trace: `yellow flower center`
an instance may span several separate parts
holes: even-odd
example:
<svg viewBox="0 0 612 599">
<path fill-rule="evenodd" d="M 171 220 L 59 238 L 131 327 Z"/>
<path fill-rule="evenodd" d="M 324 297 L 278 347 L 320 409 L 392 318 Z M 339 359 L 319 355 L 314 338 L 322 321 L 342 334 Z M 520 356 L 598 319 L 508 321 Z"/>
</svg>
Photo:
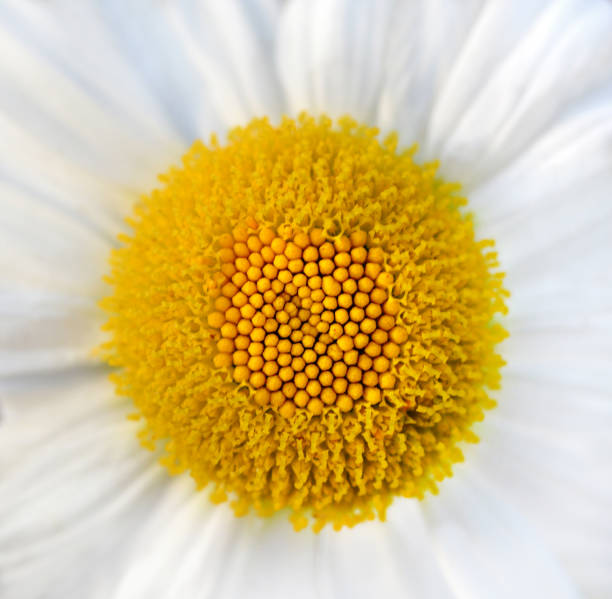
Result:
<svg viewBox="0 0 612 599">
<path fill-rule="evenodd" d="M 236 228 L 232 234 L 220 237 L 219 257 L 222 264 L 216 283 L 221 294 L 215 299 L 215 310 L 208 315 L 208 325 L 221 332 L 213 364 L 219 368 L 232 368 L 234 381 L 238 384 L 248 382 L 255 391 L 254 400 L 262 406 L 273 405 L 285 418 L 291 418 L 298 408 L 306 408 L 313 414 L 321 414 L 325 405 L 335 405 L 343 412 L 349 412 L 359 399 L 374 405 L 381 401 L 382 391 L 395 387 L 395 376 L 390 373 L 391 360 L 400 355 L 400 345 L 408 339 L 407 329 L 396 325 L 395 319 L 401 304 L 387 293 L 394 281 L 392 274 L 383 270 L 384 253 L 379 247 L 367 248 L 367 232 L 358 230 L 329 242 L 323 230 L 316 228 L 307 233 L 284 227 L 282 236 L 269 228 L 258 229 L 256 221 L 251 218 L 249 226 Z"/>
<path fill-rule="evenodd" d="M 227 145 L 195 143 L 179 167 L 162 177 L 163 187 L 144 198 L 129 221 L 133 231 L 111 257 L 113 294 L 101 303 L 110 315 L 106 327 L 112 338 L 103 346 L 119 394 L 131 397 L 144 421 L 142 440 L 147 447 L 166 439 L 164 462 L 173 473 L 189 470 L 200 488 L 212 483 L 215 502 L 230 498 L 237 516 L 251 509 L 264 516 L 287 508 L 297 530 L 313 519 L 315 531 L 329 522 L 338 528 L 383 514 L 394 496 L 423 497 L 426 490 L 437 492 L 437 482 L 451 474 L 451 464 L 463 458 L 457 443 L 478 440 L 470 427 L 495 403 L 487 393 L 498 386 L 502 360 L 493 349 L 506 333 L 493 317 L 505 311 L 503 281 L 491 241 L 475 241 L 471 219 L 459 210 L 465 203 L 454 186 L 437 179 L 435 164 L 415 165 L 412 150 L 397 152 L 395 135 L 380 143 L 376 131 L 344 118 L 337 124 L 303 115 L 297 122 L 286 118 L 277 128 L 260 119 L 230 133 Z"/>
</svg>

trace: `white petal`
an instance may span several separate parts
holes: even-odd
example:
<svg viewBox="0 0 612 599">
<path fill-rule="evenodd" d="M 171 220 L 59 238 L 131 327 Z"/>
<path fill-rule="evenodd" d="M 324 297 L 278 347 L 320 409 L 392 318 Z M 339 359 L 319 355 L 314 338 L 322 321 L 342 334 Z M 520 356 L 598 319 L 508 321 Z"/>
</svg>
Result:
<svg viewBox="0 0 612 599">
<path fill-rule="evenodd" d="M 405 597 L 440 598 L 455 596 L 437 560 L 430 534 L 426 527 L 420 507 L 416 500 L 398 499 L 389 511 L 387 522 L 366 522 L 350 530 L 344 530 L 339 533 L 324 529 L 321 533 L 316 555 L 317 591 L 323 599 L 332 599 L 336 597 L 365 598 L 377 596 L 398 599 Z"/>
<path fill-rule="evenodd" d="M 612 467 L 609 462 L 612 446 L 609 432 L 612 427 L 612 394 L 609 388 L 609 359 L 611 348 L 599 347 L 581 331 L 571 336 L 559 334 L 524 335 L 518 352 L 506 351 L 509 362 L 497 409 L 488 415 L 479 432 L 482 442 L 465 459 L 531 522 L 566 569 L 583 588 L 596 596 L 606 596 L 612 591 L 609 576 L 612 547 L 612 530 L 608 513 L 612 498 Z"/>
<path fill-rule="evenodd" d="M 0 483 L 0 510 L 4 516 L 0 531 L 0 575 L 6 596 L 25 598 L 76 596 L 103 596 L 89 592 L 103 593 L 106 576 L 116 577 L 125 562 L 125 546 L 140 518 L 147 510 L 148 500 L 158 494 L 154 489 L 164 471 L 153 463 L 154 456 L 139 447 L 135 434 L 138 424 L 126 420 L 126 408 L 112 399 L 112 388 L 104 372 L 76 373 L 15 380 L 2 384 L 3 416 L 0 438 L 0 465 L 3 473 Z"/>
<path fill-rule="evenodd" d="M 427 499 L 423 510 L 434 540 L 442 569 L 454 588 L 456 597 L 469 599 L 497 597 L 513 599 L 517 597 L 535 598 L 540 597 L 572 598 L 578 595 L 572 583 L 528 522 L 505 502 L 503 497 L 496 496 L 486 483 L 478 479 L 465 468 L 458 468 L 454 477 L 445 482 L 440 496 Z"/>
<path fill-rule="evenodd" d="M 441 160 L 443 173 L 446 177 L 473 184 L 494 172 L 519 154 L 535 138 L 580 100 L 609 81 L 612 74 L 612 9 L 607 1 L 585 3 L 577 0 L 569 2 L 552 2 L 542 11 L 540 3 L 487 3 L 456 61 L 453 71 L 436 101 L 426 145 L 428 155 L 435 155 Z"/>
<path fill-rule="evenodd" d="M 94 357 L 93 350 L 101 344 L 104 339 L 101 328 L 104 318 L 93 302 L 66 295 L 54 295 L 49 293 L 35 294 L 30 291 L 26 293 L 12 290 L 0 290 L 0 375 L 14 375 L 19 373 L 54 370 L 88 364 L 98 363 L 98 359 Z"/>
<path fill-rule="evenodd" d="M 159 505 L 133 545 L 132 558 L 118 584 L 116 598 L 143 598 L 153 595 L 168 597 L 192 596 L 197 593 L 207 596 L 266 598 L 289 596 L 296 597 L 371 597 L 375 592 L 391 599 L 409 596 L 442 598 L 453 596 L 438 565 L 419 509 L 415 502 L 407 502 L 392 509 L 388 523 L 369 523 L 338 533 L 326 529 L 318 536 L 307 530 L 295 534 L 284 513 L 263 521 L 252 515 L 237 520 L 226 505 L 214 507 L 208 503 L 205 493 L 195 493 L 190 480 L 173 483 L 173 489 Z"/>
<path fill-rule="evenodd" d="M 482 9 L 483 0 L 474 0 L 458 3 L 445 0 L 429 0 L 425 2 L 406 2 L 398 4 L 390 22 L 386 53 L 379 67 L 385 71 L 380 91 L 375 122 L 385 130 L 397 130 L 402 144 L 407 145 L 424 141 L 433 105 L 455 65 L 456 56 L 465 42 L 466 36 L 471 35 L 475 18 Z"/>
<path fill-rule="evenodd" d="M 150 3 L 140 1 L 127 4 L 121 1 L 106 2 L 103 8 L 104 15 L 113 22 L 119 42 L 131 59 L 142 68 L 147 78 L 177 121 L 190 137 L 208 137 L 213 130 L 225 129 L 245 122 L 255 116 L 269 115 L 276 120 L 282 111 L 282 101 L 271 60 L 277 14 L 277 3 L 265 0 L 248 3 L 233 1 L 220 3 L 199 3 L 187 1 L 157 4 L 154 10 L 150 10 Z"/>
<path fill-rule="evenodd" d="M 475 211 L 479 234 L 496 239 L 504 267 L 509 270 L 509 286 L 543 290 L 552 283 L 550 273 L 561 284 L 571 285 L 587 299 L 590 287 L 584 284 L 588 276 L 598 289 L 609 292 L 608 270 L 603 265 L 610 250 L 610 241 L 602 234 L 612 218 L 612 210 L 607 200 L 612 183 L 612 85 L 605 88 L 588 102 L 579 103 L 574 113 L 561 120 L 517 160 L 488 181 L 469 192 L 471 207 Z M 523 298 L 521 308 L 527 299 L 535 307 L 532 298 Z M 557 299 L 562 301 L 565 295 L 556 292 Z"/>
<path fill-rule="evenodd" d="M 108 292 L 102 281 L 102 274 L 106 271 L 111 242 L 104 232 L 93 223 L 76 215 L 66 207 L 61 208 L 30 193 L 26 193 L 0 183 L 0 268 L 4 276 L 0 289 L 0 374 L 68 367 L 77 364 L 95 361 L 91 351 L 102 342 L 101 326 L 105 317 L 95 302 Z"/>
<path fill-rule="evenodd" d="M 0 67 L 0 82 L 3 92 L 0 102 L 0 113 L 16 127 L 39 139 L 68 161 L 110 182 L 140 187 L 151 184 L 152 178 L 164 165 L 178 157 L 183 143 L 171 133 L 149 125 L 160 115 L 154 115 L 143 121 L 123 112 L 120 106 L 114 105 L 99 88 L 95 91 L 63 62 L 60 55 L 67 53 L 71 39 L 80 36 L 82 41 L 97 38 L 94 34 L 102 29 L 100 21 L 84 18 L 78 14 L 62 19 L 61 10 L 55 13 L 39 5 L 27 19 L 14 19 L 10 11 L 0 20 L 0 51 L 5 59 Z M 10 150 L 13 162 L 16 157 L 28 165 L 30 175 L 25 182 L 33 177 L 31 157 L 18 146 L 2 148 L 2 159 Z M 88 58 L 100 48 L 83 42 L 77 55 L 81 64 L 93 68 Z M 44 46 L 55 45 L 49 38 L 61 32 L 65 35 L 55 40 L 58 48 L 55 61 L 43 51 Z M 39 27 L 38 35 L 29 33 L 31 20 L 37 23 L 45 22 L 46 27 Z M 144 103 L 137 109 L 143 114 L 149 106 Z M 141 96 L 137 95 L 131 101 L 135 108 Z M 102 71 L 97 76 L 115 74 Z M 124 94 L 128 93 L 132 87 L 126 86 Z M 36 44 L 40 38 L 44 44 Z"/>
<path fill-rule="evenodd" d="M 115 581 L 112 596 L 118 599 L 129 598 L 137 599 L 154 596 L 163 597 L 217 596 L 216 591 L 231 571 L 226 565 L 232 553 L 241 549 L 237 538 L 240 522 L 233 515 L 227 506 L 213 506 L 208 500 L 205 493 L 195 493 L 193 481 L 185 477 L 181 477 L 170 484 L 161 500 L 145 522 L 140 534 L 133 539 L 130 545 L 130 558 L 119 578 Z"/>
<path fill-rule="evenodd" d="M 383 66 L 392 5 L 385 1 L 375 3 L 367 1 L 351 2 L 347 0 L 329 2 L 325 0 L 312 2 L 304 0 L 288 4 L 280 25 L 277 61 L 280 75 L 292 114 L 305 109 L 316 114 L 323 112 L 335 117 L 348 113 L 359 119 L 371 122 L 374 116 L 383 74 Z"/>
</svg>

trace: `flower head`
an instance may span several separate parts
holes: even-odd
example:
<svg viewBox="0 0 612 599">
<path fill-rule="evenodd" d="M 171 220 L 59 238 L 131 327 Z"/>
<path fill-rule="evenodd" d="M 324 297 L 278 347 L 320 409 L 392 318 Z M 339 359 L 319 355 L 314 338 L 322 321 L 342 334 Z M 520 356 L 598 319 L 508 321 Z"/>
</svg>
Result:
<svg viewBox="0 0 612 599">
<path fill-rule="evenodd" d="M 240 514 L 251 505 L 262 515 L 290 506 L 296 528 L 307 522 L 302 512 L 311 509 L 319 527 L 329 520 L 337 527 L 372 517 L 373 507 L 383 516 L 392 496 L 420 497 L 450 472 L 450 464 L 462 458 L 457 442 L 476 439 L 470 427 L 493 404 L 486 387 L 498 387 L 500 359 L 492 350 L 505 331 L 491 319 L 504 308 L 501 276 L 490 271 L 498 263 L 488 241 L 475 242 L 471 220 L 458 210 L 465 201 L 456 195 L 456 188 L 436 178 L 434 165 L 416 166 L 411 151 L 397 152 L 395 135 L 380 143 L 375 131 L 344 118 L 336 128 L 326 117 L 317 121 L 304 115 L 296 122 L 286 118 L 278 128 L 261 119 L 230 133 L 227 146 L 194 144 L 181 166 L 162 178 L 164 187 L 142 201 L 131 223 L 135 231 L 113 255 L 111 282 L 115 293 L 102 304 L 112 315 L 107 326 L 114 338 L 106 346 L 109 363 L 122 369 L 114 375 L 119 393 L 133 399 L 147 423 L 142 436 L 149 443 L 168 438 L 166 463 L 177 472 L 188 468 L 200 487 L 215 482 L 214 499 L 236 494 L 235 511 Z"/>
<path fill-rule="evenodd" d="M 44 2 L 5 0 L 0 7 L 0 472 L 0 595 L 22 599 L 89 597 L 352 597 L 609 597 L 612 543 L 607 513 L 612 502 L 610 376 L 610 246 L 612 9 L 606 0 L 433 2 L 290 0 Z"/>
</svg>

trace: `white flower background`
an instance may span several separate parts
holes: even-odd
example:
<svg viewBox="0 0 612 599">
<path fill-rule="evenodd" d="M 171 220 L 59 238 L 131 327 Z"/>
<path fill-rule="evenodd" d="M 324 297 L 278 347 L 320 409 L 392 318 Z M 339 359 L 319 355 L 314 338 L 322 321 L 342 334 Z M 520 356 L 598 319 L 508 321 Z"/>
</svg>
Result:
<svg viewBox="0 0 612 599">
<path fill-rule="evenodd" d="M 0 2 L 0 596 L 9 599 L 67 598 L 342 597 L 427 598 L 611 597 L 612 589 L 612 4 L 605 1 L 310 1 L 180 2 L 156 0 L 42 1 L 18 0 Z M 402 144 L 420 143 L 419 160 L 440 159 L 443 176 L 463 183 L 480 237 L 494 237 L 512 294 L 503 354 L 507 361 L 498 406 L 477 428 L 482 443 L 466 448 L 466 460 L 442 486 L 440 495 L 422 501 L 396 500 L 385 523 L 369 522 L 352 530 L 294 533 L 286 519 L 234 518 L 228 505 L 212 506 L 187 476 L 171 478 L 136 441 L 137 425 L 124 419 L 130 403 L 115 397 L 106 369 L 90 354 L 101 338 L 97 300 L 107 292 L 102 280 L 108 255 L 137 196 L 155 186 L 155 176 L 177 161 L 192 141 L 266 114 L 273 120 L 304 110 L 336 116 L 346 113 L 385 130 L 398 130 Z"/>
</svg>

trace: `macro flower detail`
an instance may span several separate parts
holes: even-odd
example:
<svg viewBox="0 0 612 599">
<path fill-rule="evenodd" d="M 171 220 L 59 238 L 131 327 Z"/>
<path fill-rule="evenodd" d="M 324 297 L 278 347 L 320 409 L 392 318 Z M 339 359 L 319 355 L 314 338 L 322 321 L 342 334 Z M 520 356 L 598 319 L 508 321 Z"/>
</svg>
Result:
<svg viewBox="0 0 612 599">
<path fill-rule="evenodd" d="M 160 178 L 164 186 L 142 200 L 129 222 L 134 234 L 120 236 L 124 246 L 112 253 L 111 295 L 101 303 L 111 317 L 106 327 L 113 337 L 104 348 L 119 393 L 133 399 L 145 422 L 141 437 L 148 446 L 167 439 L 165 463 L 176 473 L 188 469 L 200 487 L 214 482 L 213 500 L 231 498 L 239 516 L 252 507 L 263 516 L 288 507 L 295 527 L 301 529 L 312 515 L 316 531 L 329 522 L 338 528 L 383 515 L 394 496 L 421 497 L 451 472 L 451 464 L 463 458 L 457 442 L 478 440 L 470 426 L 495 404 L 487 392 L 499 386 L 500 357 L 493 348 L 506 335 L 494 316 L 505 311 L 502 277 L 491 241 L 475 241 L 471 219 L 460 210 L 466 203 L 455 186 L 436 177 L 436 164 L 418 166 L 413 160 L 414 149 L 399 150 L 394 134 L 380 142 L 377 131 L 344 117 L 335 127 L 329 119 L 303 116 L 297 121 L 286 119 L 277 127 L 262 119 L 232 131 L 225 146 L 213 138 L 209 147 L 197 141 L 177 168 Z"/>
<path fill-rule="evenodd" d="M 408 599 L 609 599 L 612 595 L 612 316 L 612 3 L 608 0 L 171 0 L 1 0 L 0 19 L 0 598 L 5 599 Z"/>
</svg>

